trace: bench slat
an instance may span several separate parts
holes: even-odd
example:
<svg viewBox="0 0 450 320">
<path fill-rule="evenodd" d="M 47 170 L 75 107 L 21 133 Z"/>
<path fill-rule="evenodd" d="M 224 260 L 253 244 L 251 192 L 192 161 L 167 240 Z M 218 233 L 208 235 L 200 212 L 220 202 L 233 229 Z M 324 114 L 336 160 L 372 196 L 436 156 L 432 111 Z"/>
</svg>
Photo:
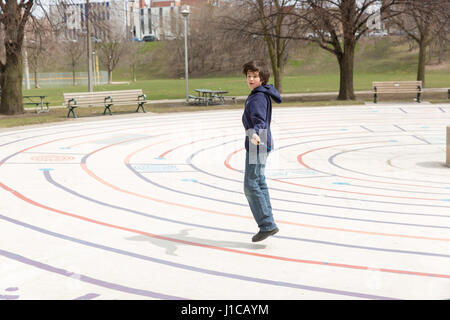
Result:
<svg viewBox="0 0 450 320">
<path fill-rule="evenodd" d="M 374 94 L 374 103 L 378 102 L 377 101 L 377 95 L 381 93 L 386 94 L 412 93 L 417 93 L 417 102 L 420 103 L 420 97 L 422 90 L 422 81 L 373 81 L 372 84 L 372 91 Z"/>
<path fill-rule="evenodd" d="M 75 118 L 76 116 L 73 110 L 78 107 L 101 106 L 105 107 L 104 114 L 108 111 L 112 115 L 110 107 L 114 105 L 129 105 L 138 104 L 137 113 L 141 107 L 145 113 L 144 105 L 146 102 L 142 89 L 132 89 L 130 90 L 108 91 L 90 92 L 68 93 L 63 93 L 64 103 L 69 109 L 68 118 L 71 112 Z M 75 98 L 76 104 L 71 100 Z M 141 97 L 144 96 L 144 99 Z"/>
</svg>

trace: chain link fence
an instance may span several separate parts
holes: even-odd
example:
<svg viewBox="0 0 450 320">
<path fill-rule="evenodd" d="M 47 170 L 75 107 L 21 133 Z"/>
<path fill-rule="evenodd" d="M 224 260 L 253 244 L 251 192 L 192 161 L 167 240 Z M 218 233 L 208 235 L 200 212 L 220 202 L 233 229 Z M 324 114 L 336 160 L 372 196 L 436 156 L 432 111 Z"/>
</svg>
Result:
<svg viewBox="0 0 450 320">
<path fill-rule="evenodd" d="M 37 73 L 37 83 L 40 88 L 45 88 L 64 87 L 76 85 L 77 86 L 84 86 L 88 85 L 87 72 L 76 72 L 75 76 L 70 72 L 65 73 Z M 101 71 L 94 74 L 94 85 L 105 84 L 107 83 L 107 71 Z M 30 73 L 30 77 L 29 81 L 30 89 L 35 87 L 35 75 Z M 23 89 L 27 88 L 26 83 L 26 79 L 24 75 L 23 80 Z"/>
</svg>

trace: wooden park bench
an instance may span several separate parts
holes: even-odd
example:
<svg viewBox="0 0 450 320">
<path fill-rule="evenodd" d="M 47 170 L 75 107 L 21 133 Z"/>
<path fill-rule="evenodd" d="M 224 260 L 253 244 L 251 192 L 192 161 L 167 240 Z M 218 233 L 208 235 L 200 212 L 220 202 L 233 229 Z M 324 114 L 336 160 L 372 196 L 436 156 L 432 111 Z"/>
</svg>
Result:
<svg viewBox="0 0 450 320">
<path fill-rule="evenodd" d="M 420 103 L 421 94 L 422 90 L 422 81 L 379 81 L 372 83 L 372 87 L 374 96 L 374 103 L 377 103 L 377 99 L 379 94 L 388 94 L 409 93 L 417 93 L 417 102 Z"/>
<path fill-rule="evenodd" d="M 64 98 L 64 104 L 69 110 L 67 116 L 68 118 L 71 113 L 75 119 L 77 117 L 74 111 L 77 107 L 87 107 L 100 106 L 105 108 L 103 113 L 105 116 L 107 109 L 112 116 L 111 108 L 112 106 L 137 104 L 136 113 L 141 109 L 145 114 L 144 104 L 148 102 L 144 93 L 143 95 L 142 89 L 137 89 L 135 90 L 122 90 L 114 91 L 92 92 L 66 93 L 63 94 Z"/>
</svg>

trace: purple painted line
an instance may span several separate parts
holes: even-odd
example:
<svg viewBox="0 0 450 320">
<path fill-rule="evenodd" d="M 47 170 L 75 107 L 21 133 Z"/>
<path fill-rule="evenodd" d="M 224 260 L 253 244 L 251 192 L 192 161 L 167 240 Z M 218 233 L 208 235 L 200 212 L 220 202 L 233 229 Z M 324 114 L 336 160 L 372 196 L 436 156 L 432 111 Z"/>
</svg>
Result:
<svg viewBox="0 0 450 320">
<path fill-rule="evenodd" d="M 336 167 L 346 171 L 372 177 L 394 180 L 403 181 L 410 181 L 415 183 L 419 182 L 420 183 L 426 183 L 441 184 L 447 186 L 449 182 L 441 182 L 422 180 L 407 179 L 403 179 L 392 177 L 388 177 L 370 174 L 363 172 L 353 170 L 340 166 L 335 163 L 335 158 L 344 154 L 351 152 L 357 152 L 363 150 L 365 151 L 370 149 L 385 148 L 398 147 L 395 145 L 383 145 L 379 146 L 374 146 L 361 148 L 350 150 L 345 151 L 337 153 L 328 158 L 329 163 Z M 450 208 L 447 206 L 439 206 L 427 204 L 423 206 L 430 207 L 437 207 Z M 405 144 L 402 146 L 417 146 L 422 144 Z M 446 187 L 438 187 L 444 189 Z M 414 204 L 416 206 L 420 204 Z"/>
<path fill-rule="evenodd" d="M 77 279 L 81 281 L 113 290 L 148 297 L 160 299 L 173 300 L 179 300 L 183 298 L 140 289 L 132 288 L 109 282 L 97 279 L 80 274 L 75 274 L 66 270 L 54 267 L 25 257 L 17 254 L 0 249 L 0 255 L 5 257 L 19 262 L 25 264 L 50 272 L 74 279 Z"/>
<path fill-rule="evenodd" d="M 320 287 L 310 286 L 286 282 L 275 281 L 267 279 L 258 278 L 228 273 L 207 269 L 192 266 L 142 255 L 135 253 L 90 242 L 54 232 L 35 226 L 1 215 L 0 214 L 0 219 L 7 221 L 34 231 L 65 240 L 81 244 L 87 246 L 107 251 L 142 260 L 160 264 L 175 268 L 214 276 L 240 280 L 282 287 L 286 287 L 291 288 L 309 291 L 320 292 L 366 299 L 381 300 L 398 300 L 400 299 L 355 292 L 324 288 Z M 0 255 L 2 252 L 0 249 Z"/>
<path fill-rule="evenodd" d="M 426 143 L 427 144 L 431 144 L 429 145 L 433 144 L 431 143 L 425 139 L 421 137 L 415 136 L 417 135 L 412 135 L 413 137 L 417 139 Z"/>
<path fill-rule="evenodd" d="M 94 293 L 90 293 L 85 295 L 84 295 L 74 299 L 72 300 L 90 300 L 95 298 L 101 295 Z"/>
<path fill-rule="evenodd" d="M 288 212 L 306 215 L 318 216 L 343 220 L 360 221 L 374 223 L 389 224 L 431 228 L 441 228 L 450 229 L 450 227 L 444 227 L 437 225 L 425 225 L 405 223 L 398 222 L 382 221 L 377 220 L 352 218 L 329 215 L 318 214 L 309 212 L 305 212 L 281 209 L 276 209 L 279 211 Z M 228 143 L 236 141 L 235 139 L 227 142 L 210 147 L 198 150 L 198 151 L 190 155 L 187 160 L 189 165 L 198 171 L 206 175 L 215 177 L 222 180 L 233 181 L 242 184 L 242 180 L 233 179 L 217 175 L 206 171 L 193 164 L 193 159 L 199 154 L 209 149 L 215 148 Z M 367 199 L 336 196 L 327 195 L 327 197 L 332 199 L 355 200 L 365 202 L 388 204 L 411 205 L 399 202 Z M 283 192 L 312 196 L 320 196 L 319 194 L 300 192 L 271 187 L 272 190 Z M 282 149 L 307 143 L 322 141 L 339 140 L 337 139 L 324 139 L 320 140 L 308 141 L 283 146 L 278 148 L 278 152 Z M 420 207 L 436 207 L 449 208 L 449 206 L 426 204 L 413 204 L 413 206 Z M 378 210 L 378 212 L 418 215 L 425 215 L 420 213 L 403 213 Z M 315 169 L 311 169 L 317 172 L 328 175 L 331 174 L 328 172 L 322 171 Z M 355 138 L 353 137 L 345 137 L 344 139 Z M 323 204 L 319 204 L 322 206 L 327 206 Z M 350 207 L 347 209 L 355 209 Z"/>
<path fill-rule="evenodd" d="M 173 223 L 197 227 L 205 229 L 220 230 L 220 231 L 244 234 L 253 234 L 250 232 L 233 229 L 228 229 L 215 227 L 204 225 L 189 223 L 157 216 L 134 210 L 127 208 L 109 204 L 86 196 L 78 193 L 58 183 L 54 180 L 49 172 L 44 172 L 44 176 L 49 183 L 62 190 L 85 200 L 96 203 L 100 205 L 121 210 L 153 219 L 156 219 Z M 357 244 L 343 244 L 335 242 L 292 237 L 282 236 L 279 235 L 274 237 L 288 240 L 313 243 L 331 246 L 337 246 L 358 249 L 380 251 L 408 254 L 424 255 L 429 256 L 436 256 L 450 258 L 450 255 L 446 255 L 426 252 L 422 252 L 406 250 L 400 250 L 384 248 L 380 248 L 356 245 Z"/>
<path fill-rule="evenodd" d="M 10 287 L 6 289 L 5 290 L 5 291 L 10 292 L 17 291 L 18 289 L 18 287 Z"/>
<path fill-rule="evenodd" d="M 0 300 L 15 300 L 19 298 L 19 295 L 0 295 Z"/>
<path fill-rule="evenodd" d="M 397 128 L 403 132 L 408 132 L 406 130 L 397 125 L 392 125 Z"/>
</svg>

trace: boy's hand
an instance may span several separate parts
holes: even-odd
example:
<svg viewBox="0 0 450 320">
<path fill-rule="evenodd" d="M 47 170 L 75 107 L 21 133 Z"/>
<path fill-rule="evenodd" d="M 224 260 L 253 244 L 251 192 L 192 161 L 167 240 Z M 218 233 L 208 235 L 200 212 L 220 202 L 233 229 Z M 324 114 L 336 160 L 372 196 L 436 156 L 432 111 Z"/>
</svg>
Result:
<svg viewBox="0 0 450 320">
<path fill-rule="evenodd" d="M 252 144 L 257 145 L 261 144 L 260 143 L 260 137 L 255 133 L 254 133 L 251 138 L 250 140 Z"/>
</svg>

